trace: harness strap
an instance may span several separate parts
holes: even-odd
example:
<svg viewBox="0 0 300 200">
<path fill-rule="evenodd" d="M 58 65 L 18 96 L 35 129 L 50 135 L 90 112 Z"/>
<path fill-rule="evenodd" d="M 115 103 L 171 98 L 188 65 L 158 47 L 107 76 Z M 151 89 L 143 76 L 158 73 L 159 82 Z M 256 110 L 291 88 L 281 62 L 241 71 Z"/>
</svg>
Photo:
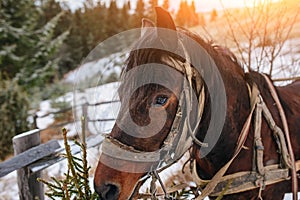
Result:
<svg viewBox="0 0 300 200">
<path fill-rule="evenodd" d="M 246 171 L 244 172 L 239 172 L 222 177 L 218 184 L 214 190 L 210 195 L 211 196 L 217 197 L 221 195 L 226 195 L 238 193 L 247 191 L 252 190 L 259 187 L 255 184 L 256 178 L 256 174 L 252 171 Z M 280 165 L 276 164 L 274 165 L 266 166 L 265 181 L 266 186 L 290 179 L 288 169 L 284 169 L 280 168 Z M 211 180 L 203 180 L 193 174 L 196 174 L 196 162 L 194 159 L 193 163 L 193 168 L 194 172 L 190 172 L 190 170 L 185 170 L 188 176 L 193 178 L 194 182 L 204 186 L 208 184 Z M 169 186 L 166 190 L 168 194 L 174 193 L 174 192 L 182 190 L 190 186 L 188 183 L 181 183 L 181 184 Z M 138 198 L 150 198 L 152 194 L 148 193 L 140 193 Z M 296 162 L 296 171 L 300 171 L 300 160 Z M 164 193 L 156 193 L 156 196 L 164 196 Z"/>
<path fill-rule="evenodd" d="M 233 194 L 247 191 L 262 187 L 257 183 L 257 173 L 253 171 L 242 171 L 244 172 L 239 172 L 232 174 L 224 176 L 219 180 L 216 186 L 213 191 L 208 195 L 217 197 L 216 196 Z M 283 181 L 290 179 L 289 174 L 289 170 L 287 169 L 283 169 L 277 164 L 278 165 L 274 165 L 266 166 L 265 169 L 264 184 L 265 186 L 277 183 Z M 198 182 L 200 181 L 203 186 L 204 186 L 210 182 L 209 180 L 198 180 Z"/>
<path fill-rule="evenodd" d="M 260 187 L 258 198 L 261 198 L 261 191 L 264 189 L 265 185 L 269 185 L 289 179 L 289 169 L 292 169 L 293 199 L 296 200 L 298 188 L 297 181 L 297 172 L 300 168 L 300 161 L 295 162 L 293 152 L 291 146 L 286 118 L 275 90 L 269 79 L 264 75 L 267 80 L 272 96 L 278 107 L 284 128 L 285 136 L 283 132 L 276 124 L 270 112 L 259 93 L 258 89 L 255 83 L 253 83 L 252 87 L 248 86 L 250 97 L 251 111 L 244 125 L 238 140 L 237 147 L 232 158 L 219 170 L 211 180 L 202 180 L 198 177 L 198 181 L 195 182 L 201 186 L 206 186 L 197 199 L 204 199 L 207 195 L 216 196 L 228 194 L 232 194 L 250 190 Z M 242 148 L 248 135 L 251 121 L 254 111 L 255 111 L 254 149 L 253 168 L 252 172 L 239 172 L 229 175 L 224 176 L 227 170 Z M 284 164 L 284 166 L 279 165 L 263 166 L 263 151 L 264 149 L 261 137 L 261 132 L 262 114 L 263 114 L 275 137 L 278 138 L 277 144 Z M 194 171 L 197 175 L 196 166 L 196 162 L 194 162 Z"/>
<path fill-rule="evenodd" d="M 240 135 L 238 139 L 237 147 L 232 158 L 219 170 L 206 186 L 202 192 L 201 191 L 201 195 L 196 198 L 197 200 L 201 200 L 205 198 L 207 196 L 212 193 L 217 185 L 228 169 L 231 164 L 237 156 L 243 147 L 249 133 L 250 126 L 253 113 L 254 113 L 256 103 L 259 101 L 259 95 L 258 97 L 259 92 L 257 87 L 255 84 L 252 88 L 250 99 L 251 101 L 251 111 L 244 125 Z"/>
<path fill-rule="evenodd" d="M 291 170 L 292 174 L 292 185 L 293 199 L 296 200 L 298 199 L 298 184 L 296 168 L 295 159 L 292 146 L 291 143 L 290 137 L 287 120 L 283 109 L 277 94 L 273 85 L 268 77 L 264 74 L 263 75 L 265 79 L 268 84 L 271 94 L 276 103 L 283 125 L 283 127 L 285 135 L 285 139 L 286 139 L 290 157 L 292 166 Z"/>
<path fill-rule="evenodd" d="M 256 106 L 255 117 L 255 126 L 254 139 L 255 149 L 254 147 L 255 155 L 257 155 L 252 158 L 256 161 L 254 161 L 253 166 L 256 166 L 256 169 L 253 169 L 253 171 L 258 171 L 259 174 L 263 176 L 265 173 L 264 167 L 263 164 L 263 157 L 264 147 L 262 142 L 261 133 L 262 115 L 262 100 L 260 99 Z"/>
<path fill-rule="evenodd" d="M 203 84 L 200 77 L 201 77 L 198 73 L 191 65 L 191 60 L 187 50 L 186 50 L 184 45 L 183 45 L 182 41 L 179 41 L 184 52 L 186 61 L 184 62 L 182 67 L 186 70 L 185 71 L 186 77 L 188 81 L 188 85 L 184 79 L 184 91 L 186 98 L 187 108 L 187 112 L 190 113 L 193 109 L 191 105 L 195 105 L 195 103 L 192 95 L 194 94 L 193 87 L 193 77 L 196 81 L 195 92 L 199 99 L 197 105 L 198 113 L 197 117 L 196 126 L 193 130 L 191 127 L 190 118 L 188 114 L 186 121 L 187 128 L 188 129 L 184 132 L 189 133 L 193 141 L 193 142 L 199 146 L 206 147 L 208 147 L 208 144 L 203 142 L 196 138 L 196 132 L 198 129 L 204 109 L 205 97 L 205 93 L 203 88 Z"/>
<path fill-rule="evenodd" d="M 268 124 L 270 128 L 273 132 L 275 140 L 277 144 L 280 155 L 281 155 L 284 167 L 292 168 L 292 166 L 286 143 L 283 131 L 276 125 L 276 123 L 273 118 L 272 115 L 267 107 L 263 101 L 262 103 L 263 113 Z"/>
</svg>

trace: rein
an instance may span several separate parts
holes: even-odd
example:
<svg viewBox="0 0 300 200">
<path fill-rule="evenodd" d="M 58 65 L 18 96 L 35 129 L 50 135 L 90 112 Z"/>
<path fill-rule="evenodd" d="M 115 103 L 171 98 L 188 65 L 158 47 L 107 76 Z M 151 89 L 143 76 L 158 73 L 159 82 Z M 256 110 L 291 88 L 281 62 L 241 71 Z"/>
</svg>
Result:
<svg viewBox="0 0 300 200">
<path fill-rule="evenodd" d="M 255 110 L 255 106 L 259 100 L 259 92 L 257 86 L 253 87 L 252 86 L 251 96 L 250 94 L 251 109 L 250 113 L 248 117 L 245 122 L 240 135 L 238 139 L 237 147 L 235 150 L 233 157 L 221 168 L 209 182 L 201 193 L 202 194 L 196 198 L 198 199 L 204 199 L 205 197 L 210 195 L 214 190 L 221 179 L 224 175 L 231 164 L 237 156 L 244 146 L 244 144 L 247 138 L 249 131 L 253 114 Z"/>
</svg>

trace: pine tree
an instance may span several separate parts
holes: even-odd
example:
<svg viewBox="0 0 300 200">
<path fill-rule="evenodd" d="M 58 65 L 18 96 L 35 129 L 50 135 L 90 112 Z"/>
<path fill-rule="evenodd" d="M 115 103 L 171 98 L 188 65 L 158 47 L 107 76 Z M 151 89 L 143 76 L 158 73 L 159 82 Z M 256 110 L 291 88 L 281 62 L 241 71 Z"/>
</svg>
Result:
<svg viewBox="0 0 300 200">
<path fill-rule="evenodd" d="M 169 9 L 169 4 L 170 6 L 169 0 L 164 0 L 163 3 L 162 7 L 167 10 Z"/>
<path fill-rule="evenodd" d="M 107 30 L 109 35 L 113 35 L 117 33 L 118 33 L 118 29 L 122 26 L 122 19 L 120 17 L 119 12 L 119 8 L 118 10 L 116 2 L 117 1 L 113 0 L 111 2 L 110 0 L 110 5 L 108 11 L 107 19 L 106 22 L 110 25 L 106 28 L 109 30 Z"/>
<path fill-rule="evenodd" d="M 206 21 L 203 13 L 199 13 L 198 15 L 199 25 L 201 26 L 205 26 L 206 25 Z"/>
<path fill-rule="evenodd" d="M 199 24 L 199 20 L 198 16 L 196 12 L 195 2 L 193 0 L 189 8 L 190 9 L 190 13 L 189 26 L 194 26 Z"/>
<path fill-rule="evenodd" d="M 86 56 L 89 50 L 88 49 L 86 38 L 86 30 L 84 21 L 84 17 L 82 11 L 79 9 L 72 14 L 71 26 L 70 35 L 67 40 L 66 42 L 67 48 L 70 53 L 71 54 L 69 54 L 71 58 L 70 63 L 71 67 L 74 68 L 81 62 L 82 58 Z"/>
<path fill-rule="evenodd" d="M 124 3 L 121 11 L 120 14 L 119 18 L 121 19 L 122 29 L 123 30 L 125 30 L 131 28 L 131 21 L 132 21 L 130 13 L 129 15 L 130 5 L 130 1 L 126 2 L 125 0 L 125 3 Z"/>
<path fill-rule="evenodd" d="M 64 174 L 64 179 L 58 179 L 54 177 L 50 177 L 52 181 L 47 181 L 38 177 L 38 181 L 42 182 L 48 187 L 48 191 L 44 194 L 51 199 L 55 199 L 59 198 L 65 200 L 77 199 L 84 200 L 95 200 L 100 198 L 97 193 L 92 191 L 89 182 L 89 172 L 91 168 L 88 164 L 87 155 L 87 146 L 85 140 L 86 135 L 83 128 L 82 135 L 82 142 L 74 141 L 76 146 L 80 148 L 82 153 L 81 157 L 72 154 L 70 145 L 67 138 L 67 130 L 62 128 L 64 142 L 64 146 L 66 151 L 67 152 L 61 156 L 66 158 L 68 163 L 68 168 Z M 85 127 L 85 117 L 82 117 L 82 127 Z"/>
<path fill-rule="evenodd" d="M 179 9 L 176 16 L 176 21 L 179 26 L 186 26 L 187 22 L 188 24 L 189 15 L 190 17 L 189 7 L 187 1 L 181 1 Z"/>
<path fill-rule="evenodd" d="M 55 0 L 45 0 L 47 1 L 42 0 L 41 3 L 40 7 L 43 12 L 43 15 L 39 18 L 39 22 L 41 26 L 49 21 L 58 14 L 63 11 L 63 10 L 59 3 Z"/>
<path fill-rule="evenodd" d="M 2 0 L 0 7 L 0 44 L 0 68 L 2 72 L 4 72 L 9 79 L 13 78 L 20 70 L 23 66 L 20 64 L 24 63 L 25 59 L 23 54 L 33 47 L 33 42 L 30 37 L 27 30 L 32 28 L 32 23 L 37 14 L 36 10 L 30 7 L 34 7 L 33 2 L 29 0 L 25 0 L 17 4 L 12 0 Z M 27 8 L 30 12 L 24 12 Z M 31 13 L 31 15 L 28 14 Z"/>
<path fill-rule="evenodd" d="M 137 3 L 137 5 L 133 19 L 133 21 L 134 27 L 135 27 L 139 28 L 141 25 L 141 21 L 144 16 L 145 18 L 145 4 L 143 0 L 138 0 Z"/>
<path fill-rule="evenodd" d="M 178 11 L 176 16 L 176 20 L 178 24 L 178 25 L 183 26 L 189 27 L 197 25 L 199 22 L 198 15 L 197 15 L 194 1 L 192 1 L 190 6 L 186 0 L 185 1 L 181 1 L 181 3 Z"/>
<path fill-rule="evenodd" d="M 36 5 L 34 0 L 23 0 L 17 4 L 14 0 L 2 0 L 0 8 L 0 30 L 2 30 L 0 33 L 0 63 L 1 61 L 0 69 L 10 79 L 17 79 L 19 84 L 23 86 L 28 91 L 32 92 L 31 87 L 44 87 L 44 84 L 50 81 L 55 75 L 57 67 L 57 61 L 53 57 L 61 45 L 67 35 L 67 31 L 55 37 L 54 30 L 63 14 L 63 13 L 58 14 L 45 24 L 39 24 L 41 18 L 43 18 L 43 13 L 40 8 Z"/>
<path fill-rule="evenodd" d="M 149 6 L 147 10 L 147 17 L 154 21 L 155 19 L 155 7 L 158 6 L 158 0 L 149 0 Z"/>
<path fill-rule="evenodd" d="M 211 22 L 215 21 L 218 15 L 216 9 L 213 9 L 211 13 L 210 20 Z"/>
<path fill-rule="evenodd" d="M 27 95 L 23 88 L 19 86 L 18 82 L 15 80 L 11 80 L 0 73 L 0 132 L 0 160 L 2 160 L 10 153 L 12 153 L 12 139 L 15 135 L 23 132 L 29 130 L 28 120 L 29 100 Z"/>
<path fill-rule="evenodd" d="M 91 11 L 89 12 L 92 12 L 91 16 L 88 18 L 86 19 L 90 22 L 90 26 L 94 28 L 93 29 L 94 41 L 96 45 L 100 42 L 109 37 L 109 33 L 107 31 L 107 27 L 110 26 L 110 23 L 107 23 L 108 9 L 106 8 L 104 3 L 100 2 L 99 2 L 95 8 Z"/>
<path fill-rule="evenodd" d="M 1 141 L 0 146 L 1 158 L 11 151 L 11 137 L 28 129 L 28 111 L 30 107 L 29 103 L 33 95 L 32 95 L 37 88 L 45 88 L 45 84 L 50 83 L 56 74 L 59 60 L 55 58 L 55 55 L 62 44 L 68 33 L 67 31 L 55 35 L 55 30 L 60 20 L 64 13 L 53 15 L 49 21 L 44 22 L 40 19 L 46 19 L 42 7 L 47 4 L 43 4 L 38 5 L 35 0 L 23 0 L 16 3 L 15 0 L 0 0 L 0 73 L 0 111 L 1 109 L 0 135 Z"/>
<path fill-rule="evenodd" d="M 97 4 L 93 4 L 93 8 L 89 4 L 85 4 L 84 8 L 76 10 L 75 12 L 70 14 L 70 22 L 71 29 L 70 34 L 65 43 L 65 47 L 64 51 L 66 54 L 65 58 L 63 62 L 64 69 L 69 70 L 76 68 L 81 63 L 82 59 L 86 57 L 90 52 L 94 48 L 101 42 L 109 37 L 122 31 L 127 30 L 131 28 L 137 27 L 136 20 L 137 16 L 130 14 L 130 1 L 128 0 L 123 4 L 123 8 L 118 8 L 115 0 L 110 2 L 108 9 L 105 5 L 103 1 L 99 1 Z M 67 71 L 62 72 L 66 73 Z M 140 26 L 140 19 L 139 24 Z"/>
</svg>

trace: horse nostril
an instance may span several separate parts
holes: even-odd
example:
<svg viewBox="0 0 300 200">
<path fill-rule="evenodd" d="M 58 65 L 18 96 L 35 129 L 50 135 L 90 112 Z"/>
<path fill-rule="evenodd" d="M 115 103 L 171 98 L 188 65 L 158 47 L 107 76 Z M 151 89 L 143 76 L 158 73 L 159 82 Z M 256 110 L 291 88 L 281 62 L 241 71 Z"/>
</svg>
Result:
<svg viewBox="0 0 300 200">
<path fill-rule="evenodd" d="M 104 184 L 99 187 L 95 187 L 96 192 L 99 194 L 100 198 L 100 199 L 105 200 L 117 200 L 119 195 L 119 189 L 116 185 L 110 184 Z"/>
</svg>

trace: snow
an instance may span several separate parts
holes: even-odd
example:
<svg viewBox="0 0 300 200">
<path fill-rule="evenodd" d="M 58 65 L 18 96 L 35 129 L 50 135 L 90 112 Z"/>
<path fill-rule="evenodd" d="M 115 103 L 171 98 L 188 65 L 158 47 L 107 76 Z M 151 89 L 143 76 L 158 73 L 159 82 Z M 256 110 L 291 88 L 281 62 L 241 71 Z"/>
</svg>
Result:
<svg viewBox="0 0 300 200">
<path fill-rule="evenodd" d="M 79 96 L 84 98 L 89 104 L 93 104 L 101 102 L 117 101 L 118 99 L 117 89 L 119 85 L 118 81 L 113 83 L 111 83 L 96 87 L 87 89 L 80 93 L 75 91 L 75 96 Z M 88 108 L 88 117 L 90 120 L 107 119 L 116 119 L 119 108 L 119 102 L 112 102 L 112 103 L 90 106 Z M 106 133 L 110 132 L 115 121 L 96 121 L 94 122 L 89 122 L 88 127 L 89 131 L 93 134 Z M 78 121 L 82 115 L 82 111 L 81 108 L 78 108 L 75 115 Z M 77 103 L 75 100 L 73 106 L 79 105 L 81 102 Z M 80 126 L 77 122 L 77 126 L 80 127 Z"/>
<path fill-rule="evenodd" d="M 40 103 L 40 109 L 37 113 L 36 112 L 37 116 L 41 116 L 47 114 L 47 113 L 55 111 L 55 110 L 51 108 L 51 101 L 49 100 L 45 100 Z M 54 122 L 54 117 L 53 115 L 49 115 L 48 117 L 41 118 L 37 118 L 37 127 L 39 127 L 41 129 L 47 128 L 48 126 Z"/>
<path fill-rule="evenodd" d="M 113 72 L 117 74 L 120 74 L 121 70 L 121 66 L 124 62 L 126 58 L 126 54 L 122 52 L 119 52 L 95 61 L 85 63 L 82 65 L 77 69 L 66 74 L 64 78 L 64 81 L 68 83 L 77 83 L 77 84 L 81 82 L 90 82 L 90 79 L 95 76 L 98 78 L 110 76 L 109 75 Z"/>
<path fill-rule="evenodd" d="M 69 92 L 55 100 L 57 102 L 65 102 L 73 106 L 73 113 L 76 119 L 75 122 L 65 125 L 65 127 L 68 131 L 68 136 L 75 136 L 80 128 L 80 119 L 82 115 L 82 107 L 75 107 L 86 103 L 93 104 L 103 102 L 118 101 L 118 97 L 117 90 L 119 83 L 115 82 L 95 87 L 86 89 L 82 91 L 77 90 L 73 92 Z M 101 104 L 102 105 L 89 106 L 87 112 L 88 116 L 87 116 L 90 120 L 105 119 L 116 119 L 119 108 L 119 102 L 111 102 L 113 103 Z M 102 122 L 89 122 L 88 125 L 89 132 L 93 134 L 108 133 L 112 128 L 114 121 L 106 121 Z M 54 122 L 54 116 L 55 115 L 51 114 L 47 116 L 42 118 L 37 118 L 37 125 L 39 129 L 45 129 Z M 42 116 L 50 112 L 56 111 L 56 109 L 51 108 L 51 100 L 45 100 L 40 103 L 40 108 L 36 115 Z"/>
<path fill-rule="evenodd" d="M 17 172 L 15 171 L 0 179 L 0 200 L 11 200 L 18 199 L 18 187 L 16 179 L 17 175 Z"/>
<path fill-rule="evenodd" d="M 68 133 L 68 137 L 73 138 L 78 135 L 78 134 L 75 123 L 69 123 L 71 124 L 64 125 L 64 127 L 67 131 Z"/>
<path fill-rule="evenodd" d="M 282 47 L 282 48 L 279 54 L 274 61 L 274 65 L 272 73 L 272 77 L 273 79 L 282 78 L 288 78 L 295 77 L 300 75 L 300 38 L 293 38 L 288 40 L 287 40 Z M 252 53 L 251 59 L 252 61 L 252 67 L 255 71 L 256 70 L 256 66 L 259 66 L 261 72 L 269 74 L 269 72 L 270 68 L 268 59 L 265 57 L 260 65 L 259 64 L 256 58 L 260 56 L 261 52 L 261 48 L 256 48 Z M 276 85 L 285 85 L 289 83 L 291 83 L 291 81 L 286 81 L 284 82 L 275 82 Z M 266 50 L 271 47 L 264 47 Z M 247 54 L 243 56 L 247 57 Z"/>
</svg>

